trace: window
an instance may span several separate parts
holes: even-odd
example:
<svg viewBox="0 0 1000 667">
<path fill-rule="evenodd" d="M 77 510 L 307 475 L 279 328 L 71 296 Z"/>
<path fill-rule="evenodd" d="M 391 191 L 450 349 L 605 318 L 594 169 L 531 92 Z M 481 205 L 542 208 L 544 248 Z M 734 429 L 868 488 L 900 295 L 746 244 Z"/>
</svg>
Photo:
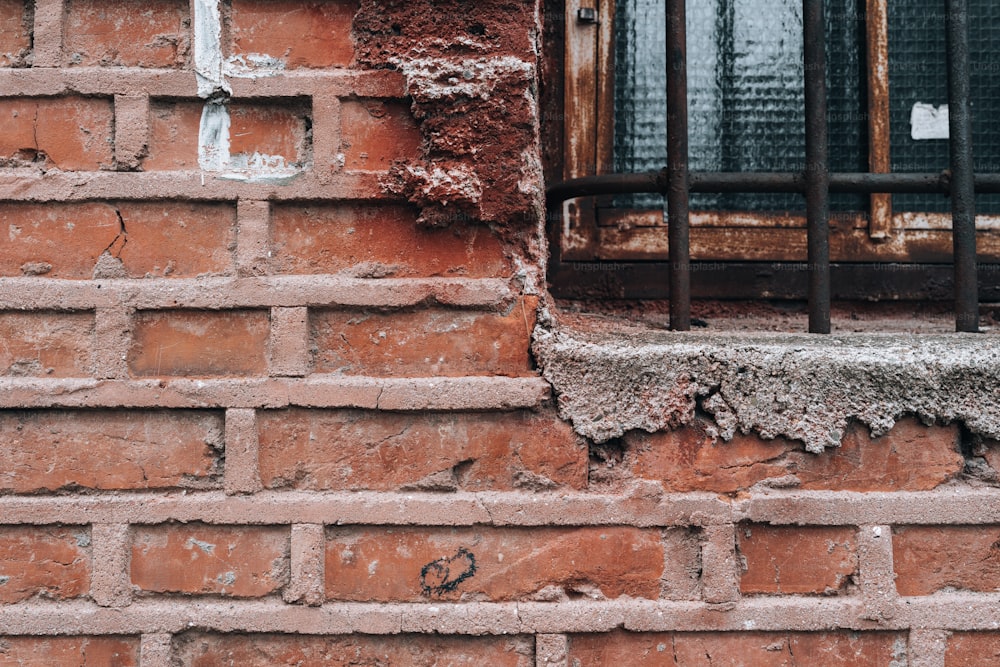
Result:
<svg viewBox="0 0 1000 667">
<path fill-rule="evenodd" d="M 948 74 L 946 35 L 952 22 L 943 0 L 890 3 L 885 0 L 829 0 L 807 4 L 799 0 L 693 0 L 686 3 L 689 200 L 691 290 L 694 297 L 803 298 L 809 289 L 807 201 L 802 192 L 775 192 L 780 173 L 800 191 L 810 178 L 806 124 L 803 4 L 821 7 L 826 99 L 827 156 L 824 161 L 833 175 L 827 200 L 832 297 L 843 299 L 951 299 L 953 246 L 951 201 L 941 190 L 959 187 L 949 181 Z M 565 1 L 562 180 L 613 174 L 647 174 L 627 179 L 633 191 L 644 177 L 647 191 L 567 199 L 550 211 L 550 239 L 555 249 L 551 275 L 555 294 L 666 298 L 669 248 L 664 198 L 647 190 L 666 190 L 666 174 L 655 173 L 667 165 L 666 0 L 569 0 Z M 1000 161 L 1000 6 L 989 0 L 968 0 L 966 19 L 973 153 L 977 193 L 996 192 Z M 1000 194 L 976 195 L 975 249 L 978 254 L 978 299 L 1000 301 Z M 756 186 L 726 189 L 720 174 L 757 173 Z M 885 177 L 876 188 L 868 174 L 912 174 L 910 178 Z M 886 178 L 910 183 L 890 187 Z"/>
</svg>

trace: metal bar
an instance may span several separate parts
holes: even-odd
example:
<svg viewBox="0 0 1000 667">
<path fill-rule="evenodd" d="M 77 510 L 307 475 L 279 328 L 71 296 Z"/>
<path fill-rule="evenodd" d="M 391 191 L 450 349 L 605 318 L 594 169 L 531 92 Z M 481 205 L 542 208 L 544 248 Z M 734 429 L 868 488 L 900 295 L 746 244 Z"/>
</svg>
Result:
<svg viewBox="0 0 1000 667">
<path fill-rule="evenodd" d="M 977 332 L 979 323 L 977 284 L 975 218 L 975 199 L 972 146 L 972 128 L 970 112 L 970 72 L 968 42 L 968 15 L 967 0 L 945 0 L 948 72 L 951 187 L 951 194 L 954 260 L 956 330 L 962 332 Z"/>
<path fill-rule="evenodd" d="M 684 331 L 690 330 L 690 307 L 691 295 L 689 233 L 688 104 L 686 48 L 686 13 L 685 0 L 666 0 L 667 151 L 667 207 L 670 272 L 670 329 Z"/>
<path fill-rule="evenodd" d="M 947 196 L 951 190 L 951 172 L 928 173 L 875 174 L 861 172 L 857 173 L 829 173 L 830 191 L 838 193 L 937 193 Z M 666 170 L 633 174 L 611 174 L 574 179 L 551 185 L 546 192 L 551 206 L 572 198 L 612 194 L 639 193 L 667 193 Z M 689 172 L 689 191 L 699 193 L 805 193 L 805 179 L 802 173 L 749 173 Z M 1000 194 L 1000 174 L 975 174 L 974 189 L 977 194 Z"/>
<path fill-rule="evenodd" d="M 804 57 L 806 135 L 806 160 L 805 164 L 808 264 L 810 269 L 809 292 L 809 333 L 830 333 L 831 294 L 829 236 L 829 150 L 828 145 L 825 40 L 823 0 L 803 0 Z"/>
<path fill-rule="evenodd" d="M 889 173 L 891 169 L 890 134 L 888 21 L 887 0 L 866 0 L 866 23 L 868 79 L 868 124 L 869 170 L 874 173 Z M 892 231 L 892 204 L 891 195 L 884 193 L 873 193 L 870 197 L 869 235 L 874 241 L 888 238 Z"/>
</svg>

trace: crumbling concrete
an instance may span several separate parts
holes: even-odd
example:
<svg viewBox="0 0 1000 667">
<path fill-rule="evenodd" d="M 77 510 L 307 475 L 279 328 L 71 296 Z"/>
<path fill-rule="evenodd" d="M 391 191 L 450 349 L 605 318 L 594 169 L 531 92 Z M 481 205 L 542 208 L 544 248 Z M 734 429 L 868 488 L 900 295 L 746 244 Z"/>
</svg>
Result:
<svg viewBox="0 0 1000 667">
<path fill-rule="evenodd" d="M 1000 339 L 992 336 L 957 334 L 923 335 L 881 334 L 852 334 L 825 336 L 790 334 L 710 334 L 631 329 L 626 333 L 538 327 L 534 337 L 534 353 L 544 375 L 556 391 L 561 416 L 571 421 L 577 433 L 602 443 L 636 428 L 652 432 L 689 423 L 699 412 L 711 417 L 718 436 L 728 441 L 738 432 L 802 440 L 808 451 L 819 453 L 826 447 L 838 446 L 849 421 L 857 420 L 869 426 L 874 437 L 886 433 L 903 415 L 915 415 L 927 423 L 963 423 L 972 434 L 991 439 L 1000 438 Z"/>
</svg>

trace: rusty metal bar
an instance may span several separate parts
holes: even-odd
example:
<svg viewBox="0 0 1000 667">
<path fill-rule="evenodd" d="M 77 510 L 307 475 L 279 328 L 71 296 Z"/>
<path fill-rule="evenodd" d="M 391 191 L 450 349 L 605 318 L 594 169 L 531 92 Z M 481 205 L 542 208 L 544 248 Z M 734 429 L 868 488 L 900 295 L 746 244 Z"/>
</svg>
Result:
<svg viewBox="0 0 1000 667">
<path fill-rule="evenodd" d="M 829 191 L 836 193 L 926 193 L 951 194 L 951 172 L 878 174 L 859 172 L 857 173 L 829 173 Z M 631 193 L 667 193 L 667 175 L 665 170 L 632 174 L 612 174 L 574 179 L 552 185 L 546 190 L 550 208 L 567 199 L 590 196 Z M 693 193 L 805 193 L 805 178 L 803 173 L 748 172 L 744 173 L 709 172 L 689 172 L 689 191 Z M 974 179 L 974 191 L 978 194 L 1000 194 L 1000 174 L 975 174 Z"/>
<path fill-rule="evenodd" d="M 667 125 L 667 207 L 670 272 L 670 329 L 680 331 L 690 330 L 690 308 L 691 294 L 689 232 L 689 183 L 686 21 L 685 0 L 666 0 L 666 33 Z"/>
<path fill-rule="evenodd" d="M 866 24 L 868 80 L 868 124 L 869 170 L 873 173 L 889 173 L 891 169 L 890 130 L 888 18 L 887 0 L 866 0 Z M 870 198 L 869 237 L 876 241 L 887 239 L 892 231 L 892 198 L 888 193 L 873 193 Z"/>
<path fill-rule="evenodd" d="M 979 319 L 976 256 L 975 199 L 970 101 L 970 72 L 968 38 L 968 15 L 967 0 L 945 0 L 948 73 L 951 191 L 953 234 L 956 330 L 962 332 L 977 332 Z"/>
<path fill-rule="evenodd" d="M 831 285 L 830 276 L 829 223 L 829 149 L 828 145 L 824 5 L 823 0 L 803 0 L 803 4 L 806 152 L 805 170 L 808 261 L 810 272 L 808 300 L 810 333 L 830 333 Z"/>
</svg>

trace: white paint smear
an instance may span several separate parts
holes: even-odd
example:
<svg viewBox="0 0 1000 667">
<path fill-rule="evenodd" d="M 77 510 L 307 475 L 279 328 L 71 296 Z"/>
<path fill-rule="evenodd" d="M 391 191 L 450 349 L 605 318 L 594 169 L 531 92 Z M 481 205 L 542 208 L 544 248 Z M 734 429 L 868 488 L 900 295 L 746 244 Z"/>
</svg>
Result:
<svg viewBox="0 0 1000 667">
<path fill-rule="evenodd" d="M 911 136 L 913 140 L 922 140 L 949 139 L 949 112 L 948 105 L 944 104 L 937 107 L 931 104 L 917 102 L 913 107 L 911 113 Z"/>
<path fill-rule="evenodd" d="M 203 170 L 216 172 L 225 170 L 229 166 L 230 158 L 230 117 L 226 105 L 214 102 L 204 104 L 199 130 L 199 165 Z"/>
<path fill-rule="evenodd" d="M 194 51 L 195 69 L 198 85 L 199 97 L 208 98 L 221 92 L 232 94 L 223 77 L 221 37 L 221 21 L 218 0 L 194 0 Z"/>
</svg>

